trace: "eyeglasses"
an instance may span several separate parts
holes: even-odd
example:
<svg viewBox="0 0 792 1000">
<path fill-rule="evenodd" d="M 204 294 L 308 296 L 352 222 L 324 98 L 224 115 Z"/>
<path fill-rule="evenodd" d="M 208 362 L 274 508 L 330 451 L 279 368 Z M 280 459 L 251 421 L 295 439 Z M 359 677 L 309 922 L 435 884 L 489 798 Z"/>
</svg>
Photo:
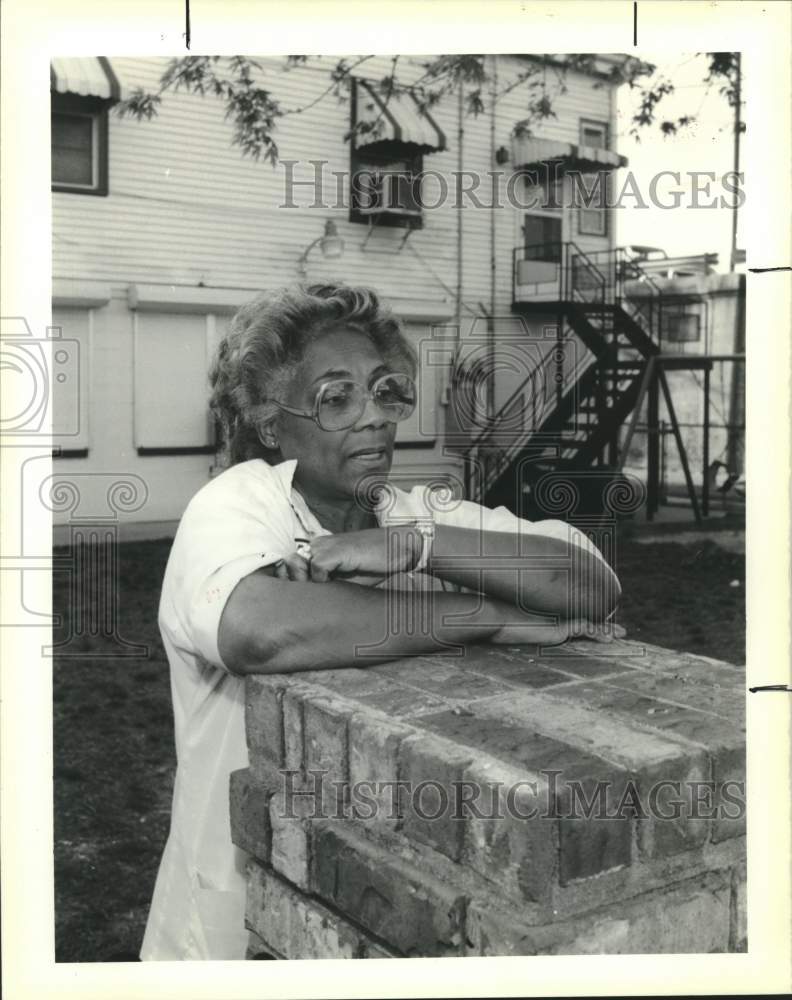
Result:
<svg viewBox="0 0 792 1000">
<path fill-rule="evenodd" d="M 361 383 L 350 380 L 333 380 L 321 385 L 316 396 L 313 408 L 310 412 L 288 406 L 277 400 L 273 400 L 281 409 L 291 414 L 312 419 L 324 431 L 340 430 L 353 426 L 364 412 L 368 400 L 372 399 L 387 421 L 401 422 L 413 413 L 416 403 L 416 387 L 413 378 L 401 373 L 389 373 L 378 378 L 368 391 Z"/>
</svg>

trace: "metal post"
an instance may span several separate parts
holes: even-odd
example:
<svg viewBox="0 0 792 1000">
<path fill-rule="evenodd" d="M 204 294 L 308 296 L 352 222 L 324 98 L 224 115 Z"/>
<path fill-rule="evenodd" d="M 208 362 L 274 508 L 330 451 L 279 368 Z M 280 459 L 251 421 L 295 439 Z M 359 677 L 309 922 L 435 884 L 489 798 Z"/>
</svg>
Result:
<svg viewBox="0 0 792 1000">
<path fill-rule="evenodd" d="M 739 174 L 740 158 L 741 105 L 741 53 L 737 51 L 736 56 L 735 108 L 734 137 L 734 173 Z M 734 272 L 736 264 L 737 234 L 738 220 L 738 200 L 735 199 L 732 220 L 732 234 L 730 264 L 730 272 Z"/>
<path fill-rule="evenodd" d="M 647 520 L 652 521 L 658 508 L 659 443 L 659 399 L 658 370 L 655 366 L 652 371 L 648 392 L 647 423 L 647 499 L 646 506 Z"/>
<path fill-rule="evenodd" d="M 565 318 L 565 311 L 566 305 L 565 300 L 567 280 L 566 271 L 568 264 L 568 247 L 562 242 L 559 264 L 559 302 L 556 333 L 556 359 L 561 358 L 562 354 L 563 327 Z M 561 408 L 563 397 L 563 366 L 562 361 L 556 360 L 556 407 Z"/>
<path fill-rule="evenodd" d="M 709 513 L 709 441 L 710 419 L 710 366 L 704 368 L 704 405 L 703 426 L 702 489 L 702 517 L 708 517 Z"/>
<path fill-rule="evenodd" d="M 682 437 L 665 373 L 661 363 L 658 368 L 658 378 L 662 387 L 665 403 L 669 416 L 685 478 L 686 485 L 694 514 L 694 518 L 697 524 L 701 524 L 701 515 L 694 484 L 690 471 L 687 454 Z"/>
</svg>

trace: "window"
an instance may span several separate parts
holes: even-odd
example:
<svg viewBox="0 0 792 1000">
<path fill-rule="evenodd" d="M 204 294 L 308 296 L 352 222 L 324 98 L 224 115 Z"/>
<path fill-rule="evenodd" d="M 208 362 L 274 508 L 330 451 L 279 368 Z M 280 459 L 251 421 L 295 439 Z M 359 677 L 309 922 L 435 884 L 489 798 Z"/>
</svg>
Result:
<svg viewBox="0 0 792 1000">
<path fill-rule="evenodd" d="M 209 390 L 208 372 L 212 340 L 212 325 L 207 315 L 164 313 L 142 311 L 135 314 L 134 402 L 134 442 L 139 454 L 168 454 L 213 453 L 214 425 L 208 405 Z"/>
<path fill-rule="evenodd" d="M 699 312 L 683 304 L 664 303 L 663 307 L 662 322 L 663 336 L 668 342 L 677 343 L 691 343 L 698 342 L 701 338 L 701 317 Z"/>
<path fill-rule="evenodd" d="M 400 157 L 364 149 L 352 153 L 352 166 L 350 212 L 350 222 L 367 222 L 375 216 L 378 225 L 422 227 L 422 209 L 420 197 L 420 185 L 423 166 L 421 154 Z"/>
<path fill-rule="evenodd" d="M 585 175 L 581 179 L 585 190 L 578 192 L 584 205 L 588 204 L 592 207 L 580 207 L 578 211 L 578 230 L 579 234 L 604 237 L 608 235 L 608 210 L 606 206 L 610 191 L 610 180 L 609 173 L 602 171 Z M 580 120 L 580 146 L 606 150 L 609 144 L 608 127 L 606 123 L 584 120 Z"/>
<path fill-rule="evenodd" d="M 525 259 L 550 262 L 560 262 L 562 247 L 562 220 L 560 216 L 546 216 L 525 214 L 523 228 L 523 244 L 525 252 Z"/>
<path fill-rule="evenodd" d="M 610 190 L 610 174 L 604 171 L 582 175 L 576 179 L 584 190 L 577 189 L 577 195 L 580 200 L 580 206 L 578 212 L 578 233 L 586 235 L 591 235 L 604 237 L 608 235 L 608 211 L 607 206 Z"/>
<path fill-rule="evenodd" d="M 351 97 L 351 150 L 350 221 L 412 229 L 422 227 L 421 179 L 424 155 L 446 150 L 445 134 L 410 89 L 394 90 L 386 96 L 376 83 L 353 77 Z"/>
<path fill-rule="evenodd" d="M 580 121 L 580 145 L 584 146 L 604 149 L 608 149 L 608 124 L 584 120 Z"/>
<path fill-rule="evenodd" d="M 105 196 L 108 192 L 108 147 L 107 102 L 96 98 L 84 98 L 74 95 L 53 93 L 51 111 L 52 190 Z"/>
</svg>

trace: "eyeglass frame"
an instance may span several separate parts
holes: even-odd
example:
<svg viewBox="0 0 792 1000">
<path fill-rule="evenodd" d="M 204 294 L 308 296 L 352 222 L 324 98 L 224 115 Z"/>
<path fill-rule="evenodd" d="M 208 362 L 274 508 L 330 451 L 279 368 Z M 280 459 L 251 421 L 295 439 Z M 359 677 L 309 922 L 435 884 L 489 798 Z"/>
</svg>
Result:
<svg viewBox="0 0 792 1000">
<path fill-rule="evenodd" d="M 365 411 L 365 405 L 369 400 L 374 401 L 382 413 L 382 408 L 376 401 L 374 395 L 374 389 L 382 380 L 396 376 L 408 379 L 415 391 L 416 398 L 413 403 L 413 409 L 400 420 L 407 419 L 414 411 L 417 401 L 417 386 L 415 380 L 408 374 L 401 372 L 387 372 L 377 378 L 368 390 L 360 383 L 353 379 L 332 379 L 321 384 L 318 389 L 312 410 L 301 410 L 283 403 L 275 399 L 270 400 L 281 409 L 291 414 L 313 420 L 321 430 L 328 432 L 347 429 L 355 424 L 360 417 Z M 327 387 L 336 383 L 351 383 L 361 387 L 364 391 L 364 405 L 359 415 L 349 424 L 342 427 L 328 429 L 323 427 L 319 419 L 319 410 L 324 392 Z M 401 421 L 390 421 L 396 423 Z"/>
</svg>

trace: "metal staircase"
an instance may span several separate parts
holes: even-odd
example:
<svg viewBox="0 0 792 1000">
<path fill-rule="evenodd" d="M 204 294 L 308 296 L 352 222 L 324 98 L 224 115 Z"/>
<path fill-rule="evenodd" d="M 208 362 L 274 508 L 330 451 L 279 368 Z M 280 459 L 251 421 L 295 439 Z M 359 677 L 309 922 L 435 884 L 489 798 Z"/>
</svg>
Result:
<svg viewBox="0 0 792 1000">
<path fill-rule="evenodd" d="M 465 453 L 468 496 L 491 507 L 502 504 L 528 518 L 552 516 L 539 501 L 542 480 L 575 485 L 578 495 L 588 482 L 601 495 L 603 478 L 611 482 L 620 467 L 619 432 L 645 394 L 648 380 L 661 349 L 662 295 L 657 285 L 623 249 L 587 255 L 571 242 L 515 250 L 513 311 L 529 320 L 550 314 L 557 318 L 555 340 L 549 340 L 543 357 L 499 411 L 481 427 Z M 558 283 L 524 281 L 525 277 L 554 275 Z"/>
</svg>

